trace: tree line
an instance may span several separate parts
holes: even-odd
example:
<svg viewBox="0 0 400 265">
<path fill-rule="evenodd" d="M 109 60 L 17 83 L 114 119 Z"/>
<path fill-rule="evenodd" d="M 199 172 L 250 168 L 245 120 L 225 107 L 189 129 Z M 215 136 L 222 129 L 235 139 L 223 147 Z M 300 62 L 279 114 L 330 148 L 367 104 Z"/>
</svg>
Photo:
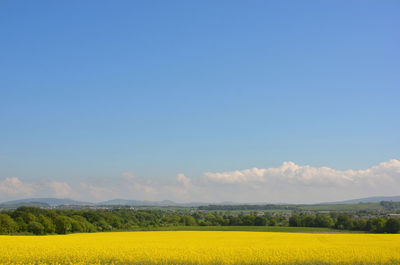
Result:
<svg viewBox="0 0 400 265">
<path fill-rule="evenodd" d="M 293 227 L 324 227 L 345 230 L 366 231 L 376 233 L 400 233 L 400 218 L 395 218 L 373 217 L 368 219 L 351 217 L 351 216 L 343 214 L 321 215 L 299 214 L 297 215 L 292 215 L 289 219 L 289 225 Z"/>
<path fill-rule="evenodd" d="M 134 210 L 124 209 L 102 210 L 50 210 L 25 206 L 20 208 L 0 212 L 0 234 L 34 234 L 38 235 L 49 234 L 63 234 L 85 232 L 118 231 L 126 231 L 133 230 L 139 227 L 180 226 L 279 226 L 306 227 L 325 227 L 337 229 L 368 231 L 378 233 L 398 233 L 400 229 L 400 219 L 376 217 L 368 220 L 341 214 L 322 214 L 318 215 L 308 214 L 293 214 L 288 220 L 286 215 L 265 213 L 261 215 L 255 212 L 248 214 L 239 213 L 235 215 L 228 212 L 172 212 L 157 210 Z"/>
<path fill-rule="evenodd" d="M 240 211 L 253 210 L 297 210 L 299 206 L 289 205 L 269 204 L 252 205 L 250 204 L 245 204 L 241 205 L 215 205 L 199 206 L 198 208 L 199 210 L 216 211 L 221 211 L 238 210 Z"/>
</svg>

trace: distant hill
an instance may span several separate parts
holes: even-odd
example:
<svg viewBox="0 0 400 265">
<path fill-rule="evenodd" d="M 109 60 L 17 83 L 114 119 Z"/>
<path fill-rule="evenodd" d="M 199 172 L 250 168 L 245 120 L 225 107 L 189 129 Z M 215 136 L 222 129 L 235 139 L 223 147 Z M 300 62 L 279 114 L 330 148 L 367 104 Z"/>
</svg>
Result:
<svg viewBox="0 0 400 265">
<path fill-rule="evenodd" d="M 248 205 L 245 203 L 235 203 L 231 202 L 211 203 L 195 202 L 185 203 L 178 203 L 170 200 L 156 201 L 115 199 L 94 203 L 72 200 L 73 199 L 45 198 L 27 198 L 29 199 L 14 200 L 0 203 L 0 208 L 5 209 L 12 209 L 21 206 L 34 206 L 44 208 L 66 205 L 64 206 L 111 206 L 115 205 L 128 206 L 157 206 L 164 207 L 168 206 L 187 207 L 195 207 L 213 205 Z M 311 206 L 316 205 L 348 204 L 371 203 L 374 203 L 382 201 L 389 201 L 400 202 L 400 196 L 377 196 L 375 197 L 371 197 L 335 202 L 330 202 L 314 204 L 307 204 Z M 281 203 L 273 205 L 297 205 L 295 204 L 288 204 Z M 267 203 L 257 203 L 253 205 L 267 205 Z"/>
<path fill-rule="evenodd" d="M 97 203 L 99 205 L 121 205 L 140 206 L 174 206 L 176 205 L 175 202 L 169 201 L 151 201 L 143 200 L 145 201 L 138 200 L 134 200 L 116 199 L 112 199 L 114 200 L 110 200 Z"/>
<path fill-rule="evenodd" d="M 86 206 L 102 205 L 105 206 L 117 205 L 134 206 L 170 206 L 193 207 L 205 205 L 208 205 L 208 203 L 195 202 L 187 203 L 178 203 L 168 200 L 159 201 L 135 200 L 116 199 L 94 203 L 73 200 L 71 199 L 47 198 L 30 198 L 26 199 L 7 201 L 0 204 L 0 208 L 16 208 L 20 206 L 35 206 L 44 208 L 49 207 L 65 205 Z"/>
<path fill-rule="evenodd" d="M 205 205 L 208 205 L 208 203 L 193 202 L 191 203 L 179 203 L 168 200 L 158 201 L 151 201 L 143 200 L 145 201 L 138 200 L 134 200 L 116 199 L 112 199 L 114 200 L 110 200 L 97 203 L 97 205 L 118 205 L 139 206 L 174 206 L 189 207 L 193 207 Z"/>
<path fill-rule="evenodd" d="M 374 203 L 383 201 L 387 201 L 400 202 L 400 196 L 377 196 L 373 197 L 369 197 L 356 199 L 350 200 L 341 201 L 337 202 L 333 202 L 323 203 L 324 204 L 348 204 L 367 203 Z"/>
<path fill-rule="evenodd" d="M 93 205 L 93 203 L 87 202 L 77 201 L 70 199 L 47 198 L 46 198 L 27 198 L 29 199 L 14 200 L 1 203 L 1 205 L 13 205 L 30 206 L 35 203 L 44 204 L 48 206 L 70 205 Z"/>
<path fill-rule="evenodd" d="M 15 209 L 22 206 L 28 206 L 42 208 L 48 208 L 52 207 L 50 205 L 46 203 L 36 202 L 23 202 L 21 203 L 16 203 L 4 204 L 0 204 L 0 209 L 6 210 Z"/>
</svg>

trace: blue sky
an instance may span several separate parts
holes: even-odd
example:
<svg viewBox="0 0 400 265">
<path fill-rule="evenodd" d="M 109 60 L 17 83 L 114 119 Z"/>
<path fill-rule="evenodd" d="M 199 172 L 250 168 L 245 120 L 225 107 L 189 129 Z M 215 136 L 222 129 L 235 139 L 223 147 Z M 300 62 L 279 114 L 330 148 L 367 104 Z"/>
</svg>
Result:
<svg viewBox="0 0 400 265">
<path fill-rule="evenodd" d="M 222 172 L 252 168 L 280 167 L 285 161 L 316 167 L 324 166 L 340 170 L 369 168 L 382 162 L 400 158 L 400 48 L 400 5 L 399 1 L 59 1 L 4 1 L 0 2 L 0 180 L 16 178 L 30 182 L 44 179 L 70 183 L 120 177 L 123 172 L 132 172 L 140 179 L 164 180 L 174 178 L 181 173 L 194 178 L 208 172 Z"/>
</svg>

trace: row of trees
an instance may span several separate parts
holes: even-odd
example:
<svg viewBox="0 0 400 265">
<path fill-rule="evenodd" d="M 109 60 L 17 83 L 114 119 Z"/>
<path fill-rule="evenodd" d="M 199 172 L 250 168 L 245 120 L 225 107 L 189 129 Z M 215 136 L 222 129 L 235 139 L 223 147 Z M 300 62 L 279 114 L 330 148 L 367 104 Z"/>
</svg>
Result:
<svg viewBox="0 0 400 265">
<path fill-rule="evenodd" d="M 149 210 L 142 210 L 136 211 L 124 209 L 112 210 L 48 210 L 32 207 L 21 207 L 13 211 L 3 211 L 0 215 L 0 234 L 32 233 L 33 234 L 64 234 L 76 232 L 87 232 L 108 231 L 129 230 L 141 227 L 174 226 L 254 226 L 277 225 L 287 225 L 286 219 L 281 216 L 260 216 L 239 214 L 238 216 L 196 212 L 191 214 Z"/>
<path fill-rule="evenodd" d="M 342 205 L 344 204 L 317 205 L 290 205 L 268 204 L 259 204 L 253 205 L 249 204 L 229 205 L 215 205 L 199 206 L 198 209 L 200 210 L 213 211 L 252 211 L 275 210 L 288 210 L 294 212 L 303 212 L 308 210 L 315 211 L 324 209 L 329 210 L 336 211 L 339 209 L 346 210 L 350 210 L 356 213 L 364 213 L 369 214 L 379 212 L 386 212 L 400 213 L 400 202 L 386 201 L 382 201 L 378 203 L 365 203 Z M 368 208 L 363 206 L 368 205 Z"/>
<path fill-rule="evenodd" d="M 250 211 L 259 210 L 298 210 L 298 206 L 294 205 L 282 205 L 274 204 L 258 205 L 243 204 L 239 205 L 215 205 L 199 206 L 198 209 L 200 210 L 215 211 L 219 211 L 236 210 L 243 211 L 252 210 Z"/>
<path fill-rule="evenodd" d="M 367 231 L 377 233 L 398 233 L 400 230 L 400 219 L 396 218 L 390 218 L 386 219 L 382 217 L 377 217 L 368 219 L 360 218 L 355 218 L 348 215 L 341 214 L 333 217 L 329 215 L 321 215 L 302 214 L 298 215 L 294 215 L 289 218 L 289 225 L 295 227 L 326 227 L 340 229 L 350 230 Z"/>
<path fill-rule="evenodd" d="M 346 215 L 316 215 L 306 214 L 292 215 L 288 221 L 284 215 L 274 214 L 267 214 L 260 216 L 255 213 L 246 215 L 242 214 L 234 215 L 227 213 L 194 212 L 190 214 L 183 212 L 174 212 L 142 210 L 138 211 L 125 209 L 107 210 L 48 210 L 32 207 L 21 207 L 12 211 L 4 211 L 0 213 L 0 234 L 22 234 L 26 233 L 35 234 L 64 234 L 78 232 L 87 232 L 108 231 L 131 230 L 140 227 L 175 226 L 181 225 L 186 226 L 266 226 L 266 225 L 273 226 L 320 227 L 377 232 L 397 233 L 400 229 L 400 221 L 396 219 L 373 218 L 369 220 L 361 219 L 356 219 Z"/>
</svg>

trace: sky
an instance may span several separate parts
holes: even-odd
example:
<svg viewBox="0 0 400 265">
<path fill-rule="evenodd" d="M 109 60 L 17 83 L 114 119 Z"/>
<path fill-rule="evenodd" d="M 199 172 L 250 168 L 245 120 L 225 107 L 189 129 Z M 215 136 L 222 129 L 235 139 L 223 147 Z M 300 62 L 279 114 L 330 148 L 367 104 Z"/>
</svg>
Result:
<svg viewBox="0 0 400 265">
<path fill-rule="evenodd" d="M 22 1 L 0 0 L 0 201 L 32 197 L 54 197 L 96 201 L 118 198 L 131 199 L 190 201 L 284 202 L 309 203 L 379 195 L 400 195 L 400 33 L 400 1 L 312 1 L 97 1 Z"/>
</svg>

